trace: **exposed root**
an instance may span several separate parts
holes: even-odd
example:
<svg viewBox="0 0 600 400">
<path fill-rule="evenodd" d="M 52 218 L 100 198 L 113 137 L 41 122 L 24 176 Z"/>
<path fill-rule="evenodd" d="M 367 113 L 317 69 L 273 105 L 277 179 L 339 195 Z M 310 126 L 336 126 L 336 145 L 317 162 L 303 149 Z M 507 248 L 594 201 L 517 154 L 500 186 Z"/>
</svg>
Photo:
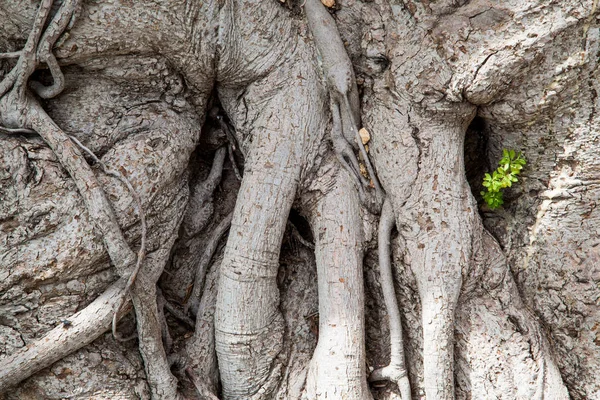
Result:
<svg viewBox="0 0 600 400">
<path fill-rule="evenodd" d="M 101 311 L 112 313 L 113 334 L 118 338 L 116 331 L 117 314 L 127 299 L 127 293 L 131 292 L 136 313 L 139 343 L 150 388 L 154 398 L 177 399 L 176 381 L 170 372 L 161 338 L 159 315 L 156 302 L 156 281 L 161 273 L 169 253 L 168 249 L 156 253 L 144 276 L 144 285 L 136 285 L 136 279 L 145 257 L 146 247 L 146 223 L 141 201 L 131 184 L 123 174 L 109 169 L 88 149 L 74 138 L 69 138 L 51 119 L 36 100 L 27 93 L 27 82 L 41 60 L 47 63 L 55 83 L 49 87 L 32 85 L 41 97 L 52 97 L 63 91 L 64 79 L 57 62 L 51 51 L 57 39 L 72 21 L 79 5 L 79 0 L 65 0 L 47 28 L 40 42 L 40 38 L 53 1 L 43 0 L 38 10 L 32 30 L 15 68 L 5 76 L 0 86 L 0 123 L 13 132 L 33 130 L 41 136 L 73 179 L 88 211 L 89 216 L 101 233 L 109 256 L 122 280 L 126 279 L 125 288 L 116 299 L 116 306 Z M 137 257 L 128 245 L 112 208 L 92 169 L 85 160 L 77 146 L 86 152 L 101 166 L 105 173 L 123 182 L 132 195 L 137 206 L 142 228 L 142 242 Z M 16 364 L 10 365 L 5 370 L 7 375 L 16 375 L 20 381 L 34 372 L 31 368 L 24 371 L 20 369 L 18 359 Z M 53 362 L 74 350 L 61 342 L 61 348 L 50 352 Z M 92 340 L 78 342 L 78 348 Z"/>
<path fill-rule="evenodd" d="M 194 373 L 191 368 L 187 367 L 185 371 L 190 380 L 193 384 L 197 392 L 203 400 L 219 400 L 218 397 L 213 394 L 198 378 Z"/>
<path fill-rule="evenodd" d="M 266 381 L 265 385 L 260 388 L 257 393 L 249 397 L 249 400 L 263 400 L 268 394 L 273 394 L 279 383 L 281 379 L 282 371 L 283 367 L 281 364 L 277 364 L 274 368 L 271 369 L 269 376 Z"/>
<path fill-rule="evenodd" d="M 0 59 L 9 59 L 18 58 L 21 56 L 22 52 L 23 51 L 16 51 L 14 52 L 0 53 Z"/>
<path fill-rule="evenodd" d="M 233 169 L 235 175 L 239 182 L 240 181 L 242 180 L 242 175 L 238 167 L 237 166 L 236 161 L 234 155 L 234 149 L 235 149 L 233 145 L 229 144 L 228 147 L 228 153 L 229 159 Z"/>
<path fill-rule="evenodd" d="M 218 185 L 222 179 L 222 175 L 227 149 L 221 146 L 215 153 L 213 162 L 208 177 L 200 184 L 192 185 L 190 189 L 190 198 L 188 204 L 187 213 L 184 222 L 186 233 L 189 238 L 193 237 L 204 229 L 208 223 L 212 214 L 212 209 L 210 207 L 214 192 Z"/>
<path fill-rule="evenodd" d="M 375 188 L 376 194 L 379 202 L 383 202 L 384 197 L 384 193 L 373 167 L 370 161 L 368 154 L 364 145 L 358 129 L 358 124 L 355 117 L 351 111 L 351 107 L 349 102 L 348 95 L 344 95 L 343 98 L 345 106 L 345 109 L 348 114 L 348 116 L 352 123 L 352 128 L 355 134 L 355 139 L 362 155 L 367 168 L 368 173 Z"/>
<path fill-rule="evenodd" d="M 211 260 L 223 235 L 227 232 L 231 224 L 233 212 L 231 212 L 215 227 L 209 240 L 206 245 L 205 250 L 199 263 L 196 272 L 193 288 L 189 302 L 184 307 L 186 313 L 190 308 L 193 315 L 197 315 L 200 298 L 204 285 L 204 280 Z"/>
<path fill-rule="evenodd" d="M 295 239 L 299 242 L 304 246 L 308 248 L 314 250 L 315 248 L 315 244 L 307 240 L 302 236 L 298 230 L 298 228 L 289 220 L 288 219 L 287 225 L 290 230 L 293 237 Z"/>
<path fill-rule="evenodd" d="M 144 282 L 146 287 L 140 288 L 139 281 L 134 286 L 131 295 L 136 314 L 138 337 L 139 342 L 138 346 L 144 362 L 144 368 L 151 394 L 153 399 L 162 399 L 169 400 L 178 398 L 177 389 L 177 380 L 171 373 L 170 368 L 163 343 L 162 326 L 160 319 L 157 302 L 156 283 Z M 156 262 L 164 265 L 164 259 L 157 259 Z"/>
<path fill-rule="evenodd" d="M 0 132 L 2 132 L 10 134 L 16 134 L 20 133 L 29 134 L 35 134 L 36 132 L 30 129 L 20 128 L 8 128 L 0 126 Z"/>
<path fill-rule="evenodd" d="M 495 238 L 486 230 L 482 227 L 482 244 L 479 250 L 481 259 L 493 279 L 488 278 L 487 282 L 489 286 L 487 288 L 500 302 L 503 309 L 529 343 L 529 349 L 532 358 L 538 366 L 536 390 L 531 399 L 540 400 L 547 398 L 568 398 L 567 391 L 556 363 L 552 358 L 552 352 L 551 347 L 543 333 L 534 313 L 529 310 L 523 302 L 515 281 L 504 254 Z M 489 285 L 490 281 L 494 284 Z"/>
<path fill-rule="evenodd" d="M 56 59 L 52 52 L 52 50 L 56 42 L 69 25 L 74 23 L 75 13 L 80 4 L 80 0 L 65 0 L 62 4 L 56 15 L 46 29 L 38 47 L 37 56 L 39 61 L 47 64 L 54 81 L 53 85 L 46 87 L 35 81 L 30 82 L 32 89 L 42 98 L 46 99 L 54 97 L 61 93 L 64 88 L 64 77 Z"/>
<path fill-rule="evenodd" d="M 364 177 L 362 177 L 358 160 L 351 145 L 346 139 L 343 134 L 342 121 L 339 105 L 332 101 L 331 100 L 332 126 L 331 137 L 334 151 L 339 162 L 351 175 L 361 193 L 368 184 Z"/>
<path fill-rule="evenodd" d="M 366 373 L 364 326 L 363 258 L 362 247 L 358 245 L 362 239 L 362 233 L 360 213 L 360 202 L 349 173 L 341 168 L 337 176 L 336 184 L 331 192 L 323 195 L 308 216 L 315 236 L 319 307 L 319 316 L 318 341 L 307 372 L 306 391 L 306 399 L 324 399 L 373 400 L 367 384 Z"/>
<path fill-rule="evenodd" d="M 239 149 L 237 140 L 233 131 L 231 130 L 234 129 L 228 125 L 225 121 L 223 117 L 224 116 L 220 114 L 220 110 L 217 106 L 211 109 L 209 114 L 211 118 L 218 122 L 219 126 L 226 136 L 228 140 L 228 153 L 231 164 L 235 174 L 236 178 L 240 181 L 242 180 L 242 174 L 239 169 L 236 162 L 234 153 L 239 150 L 243 158 L 244 155 L 240 147 Z"/>
<path fill-rule="evenodd" d="M 236 161 L 233 153 L 237 150 L 236 147 L 238 144 L 237 140 L 229 125 L 226 123 L 221 115 L 217 115 L 216 118 L 221 128 L 225 133 L 228 139 L 229 143 L 228 148 L 229 158 L 233 168 L 236 177 L 240 182 L 242 179 L 242 175 L 239 169 L 238 169 Z"/>
<path fill-rule="evenodd" d="M 384 193 L 376 175 L 358 131 L 358 126 L 360 117 L 358 93 L 352 64 L 337 30 L 335 22 L 320 0 L 306 0 L 304 7 L 312 34 L 317 48 L 323 61 L 323 67 L 330 93 L 333 122 L 331 137 L 335 154 L 342 165 L 350 172 L 358 186 L 361 201 L 371 211 L 379 211 L 384 199 Z M 374 206 L 368 201 L 365 190 L 371 186 L 361 175 L 358 160 L 353 150 L 352 141 L 355 141 L 362 155 L 375 190 L 376 202 Z"/>
<path fill-rule="evenodd" d="M 410 383 L 407 374 L 403 344 L 403 339 L 400 313 L 394 288 L 391 259 L 391 233 L 395 223 L 393 208 L 390 200 L 386 199 L 383 205 L 379 227 L 378 237 L 380 274 L 384 300 L 388 314 L 390 334 L 390 361 L 389 365 L 379 369 L 374 370 L 369 377 L 369 381 L 388 380 L 392 381 L 397 384 L 401 394 L 402 400 L 411 400 L 411 394 Z"/>
<path fill-rule="evenodd" d="M 37 64 L 36 55 L 40 38 L 46 21 L 52 6 L 54 0 L 42 0 L 38 9 L 31 32 L 15 68 L 16 72 L 14 79 L 14 90 L 17 95 L 17 99 L 21 102 L 25 102 L 26 92 L 26 84 L 29 78 L 36 68 Z M 4 94 L 0 92 L 0 96 Z"/>
<path fill-rule="evenodd" d="M 7 91 L 11 89 L 14 85 L 17 74 L 17 69 L 13 68 L 9 73 L 5 75 L 3 79 L 0 83 L 0 97 L 5 95 Z"/>
<path fill-rule="evenodd" d="M 62 165 L 72 177 L 80 193 L 92 220 L 101 233 L 110 258 L 120 276 L 128 276 L 132 265 L 136 257 L 129 247 L 117 222 L 116 217 L 104 192 L 92 170 L 85 160 L 76 146 L 69 138 L 52 120 L 35 100 L 29 97 L 26 103 L 18 105 L 10 101 L 15 99 L 3 97 L 0 101 L 0 116 L 5 122 L 18 113 L 19 119 L 23 119 L 22 127 L 16 127 L 16 129 L 32 129 L 39 133 L 53 151 Z"/>
<path fill-rule="evenodd" d="M 160 288 L 157 288 L 157 297 L 158 315 L 160 322 L 161 326 L 161 330 L 163 341 L 163 345 L 167 353 L 171 351 L 173 343 L 173 340 L 170 334 L 168 326 L 164 312 L 166 301 Z"/>
<path fill-rule="evenodd" d="M 397 384 L 400 390 L 402 399 L 411 399 L 410 383 L 408 379 L 407 371 L 397 366 L 389 365 L 384 367 L 379 368 L 373 371 L 369 377 L 369 381 L 372 382 L 386 380 L 393 382 Z"/>
<path fill-rule="evenodd" d="M 110 327 L 112 316 L 120 300 L 126 284 L 124 279 L 121 279 L 109 287 L 105 292 L 84 309 L 69 317 L 70 325 L 62 324 L 48 332 L 45 336 L 14 353 L 3 360 L 0 365 L 0 394 L 16 384 L 95 340 Z M 119 317 L 125 315 L 127 311 L 123 310 Z"/>
<path fill-rule="evenodd" d="M 191 318 L 186 315 L 184 311 L 180 310 L 175 306 L 167 300 L 165 298 L 164 308 L 174 317 L 185 324 L 189 328 L 193 330 L 195 327 L 195 322 Z"/>
<path fill-rule="evenodd" d="M 132 338 L 122 338 L 118 333 L 116 328 L 117 316 L 120 308 L 125 303 L 127 294 L 128 294 L 139 272 L 146 254 L 147 226 L 145 215 L 140 197 L 133 187 L 131 183 L 124 174 L 119 171 L 109 168 L 89 149 L 82 144 L 77 138 L 70 136 L 71 140 L 74 142 L 92 158 L 94 162 L 100 165 L 105 174 L 115 177 L 125 185 L 132 196 L 137 207 L 137 210 L 141 225 L 141 244 L 138 252 L 136 264 L 128 279 L 124 294 L 119 306 L 115 312 L 113 317 L 112 330 L 113 335 L 117 340 L 124 341 L 130 340 Z"/>
<path fill-rule="evenodd" d="M 15 67 L 4 78 L 0 86 L 0 124 L 12 130 L 18 129 L 33 130 L 39 133 L 54 152 L 61 163 L 73 178 L 83 198 L 91 218 L 101 232 L 110 257 L 121 276 L 125 276 L 135 257 L 125 240 L 108 201 L 93 172 L 80 153 L 67 136 L 50 118 L 35 99 L 26 93 L 26 83 L 39 64 L 36 56 L 44 25 L 50 11 L 52 0 L 43 0 L 38 10 L 31 33 Z M 73 5 L 73 1 L 68 1 L 59 10 L 49 25 L 48 34 L 42 37 L 42 46 L 50 46 L 59 35 L 56 30 L 65 26 L 61 21 L 72 18 L 72 9 L 67 5 Z"/>
</svg>

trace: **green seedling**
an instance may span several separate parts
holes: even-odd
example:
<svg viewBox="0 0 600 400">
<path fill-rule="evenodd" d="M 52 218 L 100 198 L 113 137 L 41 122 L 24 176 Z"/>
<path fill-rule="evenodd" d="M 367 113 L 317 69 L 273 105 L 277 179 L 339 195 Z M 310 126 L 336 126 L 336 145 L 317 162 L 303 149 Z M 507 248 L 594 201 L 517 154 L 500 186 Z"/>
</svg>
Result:
<svg viewBox="0 0 600 400">
<path fill-rule="evenodd" d="M 483 180 L 483 186 L 487 188 L 487 191 L 482 191 L 481 195 L 491 210 L 496 209 L 503 205 L 503 194 L 502 189 L 513 186 L 511 184 L 518 182 L 517 176 L 526 164 L 526 160 L 522 157 L 521 153 L 517 154 L 512 150 L 503 149 L 503 156 L 499 163 L 499 167 L 492 174 L 486 173 Z"/>
</svg>

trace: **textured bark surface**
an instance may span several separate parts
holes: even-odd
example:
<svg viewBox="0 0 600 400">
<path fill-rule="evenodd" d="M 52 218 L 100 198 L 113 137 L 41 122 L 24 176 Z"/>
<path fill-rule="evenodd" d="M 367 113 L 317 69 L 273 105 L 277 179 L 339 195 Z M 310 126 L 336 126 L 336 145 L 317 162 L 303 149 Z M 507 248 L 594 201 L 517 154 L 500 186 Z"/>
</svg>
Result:
<svg viewBox="0 0 600 400">
<path fill-rule="evenodd" d="M 82 193 L 82 182 L 38 134 L 0 130 L 0 399 L 116 398 L 331 399 L 401 399 L 396 382 L 367 382 L 368 373 L 390 363 L 390 330 L 383 292 L 389 289 L 378 266 L 377 229 L 380 217 L 364 204 L 362 184 L 340 162 L 335 136 L 339 128 L 352 148 L 351 112 L 330 83 L 332 67 L 312 36 L 337 30 L 342 40 L 331 39 L 332 48 L 342 42 L 354 67 L 362 125 L 370 132 L 369 155 L 394 213 L 396 228 L 391 239 L 392 276 L 401 316 L 403 346 L 413 399 L 600 399 L 600 246 L 600 160 L 599 73 L 600 37 L 597 1 L 374 1 L 340 0 L 329 10 L 337 29 L 311 27 L 303 3 L 268 0 L 160 1 L 86 0 L 53 50 L 64 76 L 64 90 L 51 100 L 35 100 L 59 130 L 78 139 L 108 166 L 126 176 L 141 200 L 148 224 L 147 257 L 131 295 L 135 309 L 125 308 L 118 329 L 123 336 L 143 332 L 135 340 L 119 342 L 107 331 L 123 280 L 123 270 L 111 260 L 110 245 Z M 124 185 L 85 156 L 133 252 L 138 251 L 142 228 L 134 199 Z M 495 168 L 504 148 L 520 150 L 528 161 L 518 184 L 506 191 L 504 208 L 491 212 L 480 200 L 482 174 Z M 0 0 L 0 53 L 20 51 L 28 38 L 40 1 Z M 52 58 L 31 79 L 54 89 Z M 0 82 L 16 64 L 16 57 L 0 58 Z M 8 127 L 10 110 L 0 107 L 0 122 Z M 35 130 L 53 129 L 54 125 L 33 121 Z M 59 13 L 57 0 L 49 18 Z"/>
</svg>

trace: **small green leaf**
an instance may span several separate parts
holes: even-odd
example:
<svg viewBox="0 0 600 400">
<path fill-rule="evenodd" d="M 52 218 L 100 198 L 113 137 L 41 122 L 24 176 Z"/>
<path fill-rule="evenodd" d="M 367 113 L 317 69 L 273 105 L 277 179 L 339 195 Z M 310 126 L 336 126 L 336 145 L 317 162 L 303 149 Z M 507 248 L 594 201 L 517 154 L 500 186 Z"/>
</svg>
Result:
<svg viewBox="0 0 600 400">
<path fill-rule="evenodd" d="M 507 187 L 511 187 L 513 183 L 518 182 L 517 176 L 526 164 L 526 160 L 523 158 L 521 153 L 517 153 L 513 150 L 503 149 L 503 156 L 499 163 L 499 167 L 491 174 L 485 173 L 482 185 L 487 188 L 487 191 L 482 191 L 481 194 L 484 200 L 490 209 L 496 209 L 504 205 L 502 189 Z"/>
</svg>

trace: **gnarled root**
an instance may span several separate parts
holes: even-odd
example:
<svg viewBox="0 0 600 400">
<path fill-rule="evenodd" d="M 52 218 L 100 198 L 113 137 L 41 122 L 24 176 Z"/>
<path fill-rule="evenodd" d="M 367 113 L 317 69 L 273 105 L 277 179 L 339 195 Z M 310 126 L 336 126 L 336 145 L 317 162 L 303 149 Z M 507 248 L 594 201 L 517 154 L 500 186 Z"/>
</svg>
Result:
<svg viewBox="0 0 600 400">
<path fill-rule="evenodd" d="M 37 67 L 36 54 L 40 35 L 53 0 L 44 0 L 40 6 L 31 34 L 15 68 L 9 73 L 1 83 L 0 100 L 0 124 L 13 129 L 29 129 L 38 132 L 53 151 L 63 166 L 74 180 L 92 219 L 101 232 L 110 257 L 121 276 L 128 276 L 135 257 L 125 240 L 112 209 L 91 168 L 87 163 L 76 146 L 69 138 L 51 119 L 36 100 L 26 92 L 26 82 Z M 60 35 L 53 31 L 63 25 L 62 21 L 66 18 L 70 19 L 75 7 L 67 7 L 73 1 L 66 1 L 48 27 L 48 33 L 43 36 L 42 45 L 52 44 Z M 10 92 L 5 94 L 11 88 Z"/>
<path fill-rule="evenodd" d="M 126 283 L 124 279 L 120 279 L 89 305 L 69 318 L 68 323 L 64 322 L 49 332 L 42 338 L 16 352 L 3 360 L 0 365 L 0 394 L 7 389 L 66 356 L 92 342 L 110 327 L 113 315 L 116 310 L 122 296 Z M 124 309 L 120 316 L 125 315 Z"/>
<path fill-rule="evenodd" d="M 92 220 L 101 233 L 110 258 L 121 278 L 127 280 L 126 288 L 121 293 L 119 301 L 121 306 L 130 287 L 137 317 L 140 346 L 151 390 L 156 398 L 176 398 L 176 382 L 169 370 L 161 340 L 156 302 L 155 283 L 163 269 L 170 249 L 163 249 L 162 257 L 150 263 L 149 270 L 140 274 L 147 286 L 134 284 L 145 253 L 145 220 L 143 224 L 142 246 L 137 257 L 126 242 L 114 212 L 94 173 L 75 144 L 52 120 L 33 97 L 28 94 L 26 84 L 38 65 L 39 60 L 46 61 L 55 80 L 52 86 L 31 85 L 42 98 L 54 97 L 62 91 L 64 80 L 57 62 L 51 51 L 54 44 L 73 19 L 80 0 L 65 0 L 41 37 L 53 0 L 43 0 L 37 13 L 32 31 L 15 67 L 0 84 L 0 123 L 10 129 L 32 130 L 38 132 L 73 179 Z M 137 204 L 140 217 L 144 219 L 140 201 L 129 182 L 120 178 L 132 193 Z M 66 355 L 74 349 L 66 345 L 62 351 L 55 351 L 52 355 Z M 17 374 L 21 380 L 27 377 L 22 372 Z M 16 374 L 9 366 L 8 374 Z M 132 267 L 137 258 L 137 267 Z M 113 311 L 115 315 L 120 306 Z"/>
<path fill-rule="evenodd" d="M 400 313 L 397 300 L 394 289 L 391 260 L 390 244 L 391 238 L 391 232 L 395 224 L 394 214 L 390 199 L 386 199 L 383 205 L 379 227 L 378 237 L 379 247 L 379 263 L 384 301 L 388 313 L 390 333 L 390 362 L 387 366 L 374 370 L 369 377 L 369 381 L 388 380 L 395 382 L 397 384 L 401 394 L 402 400 L 411 400 L 411 391 L 405 361 Z"/>
<path fill-rule="evenodd" d="M 306 0 L 304 5 L 309 27 L 312 33 L 317 48 L 321 56 L 323 67 L 330 93 L 333 124 L 331 135 L 334 151 L 339 161 L 350 173 L 357 184 L 362 203 L 370 210 L 376 212 L 380 209 L 384 199 L 384 194 L 361 138 L 358 131 L 358 126 L 360 119 L 360 103 L 352 64 L 341 39 L 334 20 L 320 0 Z M 366 192 L 370 187 L 369 182 L 361 176 L 358 160 L 353 150 L 355 142 L 362 155 L 370 178 L 375 190 L 375 204 L 367 198 Z"/>
<path fill-rule="evenodd" d="M 203 230 L 209 222 L 213 212 L 212 203 L 213 193 L 221 181 L 225 158 L 227 151 L 225 147 L 221 147 L 215 153 L 213 162 L 208 177 L 202 182 L 190 186 L 190 196 L 183 225 L 186 232 L 186 236 L 191 238 Z"/>
<path fill-rule="evenodd" d="M 191 310 L 193 315 L 197 315 L 201 294 L 203 290 L 205 277 L 212 258 L 222 237 L 229 229 L 232 221 L 233 213 L 230 213 L 216 226 L 206 246 L 197 268 L 192 293 L 188 304 L 186 304 L 184 309 L 187 313 L 188 306 Z"/>
</svg>

